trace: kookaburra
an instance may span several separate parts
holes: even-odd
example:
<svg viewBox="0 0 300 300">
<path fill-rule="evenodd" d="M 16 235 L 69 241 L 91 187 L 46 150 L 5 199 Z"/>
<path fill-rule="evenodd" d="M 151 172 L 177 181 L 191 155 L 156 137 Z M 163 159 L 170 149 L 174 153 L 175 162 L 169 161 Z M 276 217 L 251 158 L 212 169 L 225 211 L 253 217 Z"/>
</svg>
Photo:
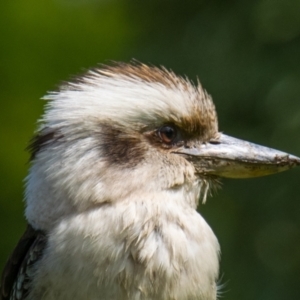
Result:
<svg viewBox="0 0 300 300">
<path fill-rule="evenodd" d="M 217 284 L 220 248 L 214 233 L 196 209 L 199 201 L 204 201 L 214 187 L 218 185 L 219 177 L 243 178 L 265 175 L 285 170 L 300 164 L 300 159 L 291 155 L 230 137 L 219 132 L 216 111 L 211 98 L 199 83 L 195 84 L 185 78 L 177 76 L 171 71 L 134 62 L 129 64 L 117 63 L 90 71 L 78 80 L 62 86 L 58 92 L 49 93 L 45 98 L 48 102 L 37 133 L 30 143 L 31 165 L 26 185 L 26 216 L 28 228 L 7 263 L 2 276 L 1 300 L 215 300 L 217 296 Z"/>
</svg>

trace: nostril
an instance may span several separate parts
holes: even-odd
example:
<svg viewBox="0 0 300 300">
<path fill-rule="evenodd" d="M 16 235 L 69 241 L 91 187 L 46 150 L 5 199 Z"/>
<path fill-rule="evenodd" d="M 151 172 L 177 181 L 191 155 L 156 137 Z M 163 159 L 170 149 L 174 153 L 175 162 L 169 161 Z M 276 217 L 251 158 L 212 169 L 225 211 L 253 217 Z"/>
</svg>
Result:
<svg viewBox="0 0 300 300">
<path fill-rule="evenodd" d="M 220 144 L 220 142 L 216 140 L 211 140 L 207 143 L 211 144 L 216 145 Z"/>
</svg>

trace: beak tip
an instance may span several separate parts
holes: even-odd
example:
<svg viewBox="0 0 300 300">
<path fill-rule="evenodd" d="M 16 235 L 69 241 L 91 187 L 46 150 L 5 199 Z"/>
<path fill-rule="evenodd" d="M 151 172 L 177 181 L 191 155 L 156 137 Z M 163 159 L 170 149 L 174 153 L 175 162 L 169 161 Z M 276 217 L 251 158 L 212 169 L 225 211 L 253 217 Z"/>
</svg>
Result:
<svg viewBox="0 0 300 300">
<path fill-rule="evenodd" d="M 300 158 L 292 155 L 289 155 L 289 158 L 288 158 L 292 167 L 296 166 L 300 166 Z"/>
<path fill-rule="evenodd" d="M 300 158 L 293 155 L 287 154 L 285 155 L 276 155 L 274 158 L 274 160 L 275 164 L 282 168 L 282 170 L 285 170 L 290 169 L 295 167 L 300 166 Z"/>
</svg>

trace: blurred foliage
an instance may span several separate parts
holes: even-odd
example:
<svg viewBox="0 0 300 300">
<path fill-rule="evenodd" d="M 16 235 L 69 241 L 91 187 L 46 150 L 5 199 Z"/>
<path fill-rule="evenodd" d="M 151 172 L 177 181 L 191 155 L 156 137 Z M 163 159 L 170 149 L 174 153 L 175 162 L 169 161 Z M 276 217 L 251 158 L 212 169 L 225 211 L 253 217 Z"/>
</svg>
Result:
<svg viewBox="0 0 300 300">
<path fill-rule="evenodd" d="M 23 212 L 23 179 L 26 175 L 28 156 L 24 149 L 35 128 L 35 122 L 42 112 L 43 101 L 39 100 L 47 91 L 55 89 L 61 81 L 90 67 L 113 60 L 128 61 L 132 58 L 148 63 L 163 65 L 195 80 L 197 75 L 215 100 L 220 120 L 220 129 L 231 135 L 300 155 L 300 17 L 300 0 L 209 0 L 152 0 L 138 1 L 130 0 L 52 0 L 48 1 L 26 0 L 4 1 L 0 5 L 0 75 L 1 119 L 0 176 L 0 226 L 1 230 L 0 265 L 2 266 L 25 227 Z M 300 291 L 300 232 L 299 169 L 264 178 L 248 180 L 224 180 L 222 189 L 200 209 L 220 240 L 222 251 L 221 271 L 223 287 L 223 299 L 264 300 L 297 299 Z"/>
</svg>

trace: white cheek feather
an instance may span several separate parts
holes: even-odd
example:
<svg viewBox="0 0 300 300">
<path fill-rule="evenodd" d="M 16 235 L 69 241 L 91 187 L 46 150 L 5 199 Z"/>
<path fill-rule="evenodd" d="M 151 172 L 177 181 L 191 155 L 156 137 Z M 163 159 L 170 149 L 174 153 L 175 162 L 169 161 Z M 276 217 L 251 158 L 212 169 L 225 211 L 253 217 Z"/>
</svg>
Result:
<svg viewBox="0 0 300 300">
<path fill-rule="evenodd" d="M 27 198 L 26 216 L 30 223 L 40 229 L 50 229 L 55 222 L 72 213 L 86 210 L 105 202 L 113 202 L 124 201 L 132 196 L 145 195 L 154 191 L 162 191 L 166 189 L 171 189 L 170 193 L 179 194 L 183 202 L 187 202 L 191 207 L 196 208 L 201 190 L 199 184 L 194 184 L 194 168 L 189 164 L 184 164 L 181 169 L 169 167 L 167 171 L 158 164 L 148 168 L 155 156 L 150 154 L 138 168 L 127 168 L 109 167 L 101 158 L 101 153 L 96 141 L 74 140 L 74 146 L 62 144 L 52 149 L 48 149 L 38 154 L 27 178 L 26 198 Z M 181 187 L 172 190 L 173 186 Z M 155 161 L 159 162 L 158 156 Z"/>
</svg>

